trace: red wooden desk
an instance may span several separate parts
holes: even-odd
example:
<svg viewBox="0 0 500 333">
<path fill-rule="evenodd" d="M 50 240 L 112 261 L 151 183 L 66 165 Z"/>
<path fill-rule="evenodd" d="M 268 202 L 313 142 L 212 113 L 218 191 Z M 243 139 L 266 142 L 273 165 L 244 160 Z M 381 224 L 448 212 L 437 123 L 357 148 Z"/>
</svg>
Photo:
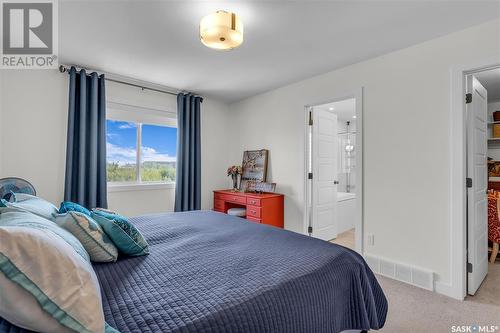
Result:
<svg viewBox="0 0 500 333">
<path fill-rule="evenodd" d="M 282 228 L 284 227 L 284 195 L 275 193 L 265 193 L 261 194 L 253 193 L 234 192 L 230 190 L 216 190 L 214 193 L 214 210 L 220 212 L 227 213 L 228 209 L 238 207 L 246 207 L 246 218 L 254 222 L 271 225 Z"/>
</svg>

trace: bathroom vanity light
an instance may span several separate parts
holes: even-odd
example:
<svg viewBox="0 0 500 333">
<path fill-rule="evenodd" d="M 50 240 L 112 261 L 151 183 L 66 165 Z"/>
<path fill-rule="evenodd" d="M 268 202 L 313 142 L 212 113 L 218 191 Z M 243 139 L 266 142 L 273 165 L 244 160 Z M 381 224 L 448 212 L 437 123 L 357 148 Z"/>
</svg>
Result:
<svg viewBox="0 0 500 333">
<path fill-rule="evenodd" d="M 200 22 L 200 39 L 203 44 L 208 47 L 219 50 L 228 50 L 233 49 L 241 45 L 243 41 L 243 24 L 238 15 L 221 10 L 203 17 Z"/>
</svg>

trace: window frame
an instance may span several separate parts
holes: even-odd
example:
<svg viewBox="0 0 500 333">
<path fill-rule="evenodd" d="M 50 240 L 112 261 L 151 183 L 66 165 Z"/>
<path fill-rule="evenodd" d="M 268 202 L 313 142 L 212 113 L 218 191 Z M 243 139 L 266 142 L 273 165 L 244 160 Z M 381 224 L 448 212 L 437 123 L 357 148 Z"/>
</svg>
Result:
<svg viewBox="0 0 500 333">
<path fill-rule="evenodd" d="M 173 127 L 177 129 L 177 114 L 174 112 L 132 105 L 107 101 L 106 120 L 119 121 L 133 123 L 136 125 L 136 177 L 135 181 L 127 182 L 111 182 L 106 179 L 108 192 L 142 190 L 170 189 L 175 188 L 175 181 L 153 181 L 143 182 L 141 178 L 142 135 L 142 124 L 169 127 Z"/>
</svg>

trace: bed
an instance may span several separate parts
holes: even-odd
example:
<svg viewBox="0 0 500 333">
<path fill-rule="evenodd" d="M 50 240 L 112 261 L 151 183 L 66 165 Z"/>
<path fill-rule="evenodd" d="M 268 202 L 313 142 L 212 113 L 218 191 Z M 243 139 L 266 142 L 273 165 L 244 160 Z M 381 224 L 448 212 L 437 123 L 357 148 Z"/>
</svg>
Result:
<svg viewBox="0 0 500 333">
<path fill-rule="evenodd" d="M 101 286 L 104 312 L 107 323 L 122 333 L 143 332 L 309 332 L 341 332 L 345 330 L 362 330 L 379 329 L 384 325 L 388 307 L 386 298 L 375 277 L 361 256 L 347 248 L 273 227 L 252 223 L 246 220 L 211 211 L 192 212 L 151 215 L 130 219 L 144 235 L 150 246 L 150 254 L 142 257 L 122 257 L 115 263 L 93 264 Z M 0 318 L 0 332 L 26 332 Z"/>
</svg>

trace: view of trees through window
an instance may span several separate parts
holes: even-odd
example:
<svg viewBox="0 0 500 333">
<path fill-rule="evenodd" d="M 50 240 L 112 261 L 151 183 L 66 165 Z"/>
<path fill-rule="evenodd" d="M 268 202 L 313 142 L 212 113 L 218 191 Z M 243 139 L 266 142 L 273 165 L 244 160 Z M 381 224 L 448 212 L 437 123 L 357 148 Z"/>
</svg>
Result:
<svg viewBox="0 0 500 333">
<path fill-rule="evenodd" d="M 111 120 L 107 120 L 107 178 L 108 182 L 175 182 L 176 165 L 177 128 L 172 127 L 135 123 Z M 138 152 L 137 150 L 138 137 L 140 135 L 141 146 Z M 139 173 L 136 171 L 139 165 Z"/>
</svg>

